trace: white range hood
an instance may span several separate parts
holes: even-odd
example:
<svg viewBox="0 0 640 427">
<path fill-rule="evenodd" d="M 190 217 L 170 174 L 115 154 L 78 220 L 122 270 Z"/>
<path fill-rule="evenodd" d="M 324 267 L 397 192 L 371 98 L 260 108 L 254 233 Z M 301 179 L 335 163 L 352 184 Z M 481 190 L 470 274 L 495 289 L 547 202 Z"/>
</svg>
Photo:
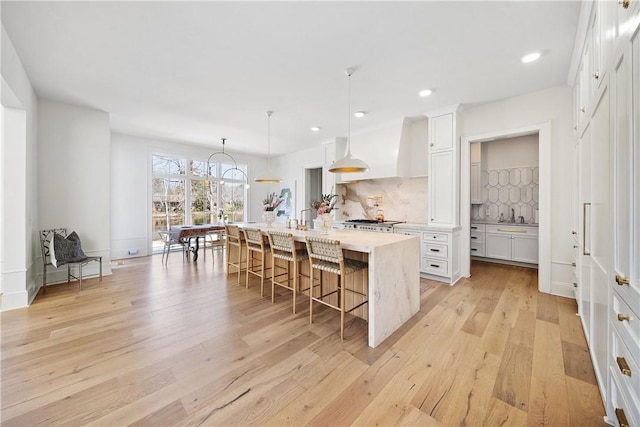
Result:
<svg viewBox="0 0 640 427">
<path fill-rule="evenodd" d="M 370 167 L 369 171 L 361 173 L 344 173 L 337 177 L 337 182 L 348 182 L 366 179 L 373 179 L 395 177 L 407 178 L 412 177 L 422 177 L 427 176 L 428 170 L 428 129 L 426 117 L 407 117 L 402 120 L 358 133 L 351 135 L 351 151 L 353 155 L 365 161 Z M 345 147 L 346 142 L 338 146 L 336 152 L 341 153 Z"/>
</svg>

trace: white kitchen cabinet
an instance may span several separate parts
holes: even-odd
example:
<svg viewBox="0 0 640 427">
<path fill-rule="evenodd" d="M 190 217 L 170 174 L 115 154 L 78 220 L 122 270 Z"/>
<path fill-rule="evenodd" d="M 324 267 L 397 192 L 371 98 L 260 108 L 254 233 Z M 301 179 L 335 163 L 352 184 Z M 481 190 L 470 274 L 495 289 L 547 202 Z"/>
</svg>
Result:
<svg viewBox="0 0 640 427">
<path fill-rule="evenodd" d="M 429 124 L 429 178 L 428 182 L 429 204 L 429 225 L 437 227 L 457 227 L 459 223 L 459 171 L 460 157 L 457 133 L 457 110 L 428 114 Z"/>
<path fill-rule="evenodd" d="M 482 204 L 482 200 L 481 195 L 482 195 L 481 176 L 481 162 L 471 163 L 470 170 L 470 204 Z"/>
<path fill-rule="evenodd" d="M 486 256 L 485 228 L 485 224 L 480 224 L 472 223 L 470 233 L 470 252 L 471 256 L 482 257 Z"/>
<path fill-rule="evenodd" d="M 420 265 L 420 271 L 422 277 L 453 284 L 460 278 L 460 266 L 459 255 L 453 249 L 459 247 L 459 240 L 460 232 L 459 228 L 433 228 L 426 225 L 410 224 L 402 224 L 394 227 L 394 232 L 396 233 L 419 236 L 421 242 Z"/>
<path fill-rule="evenodd" d="M 534 227 L 517 225 L 492 225 L 485 225 L 485 257 L 503 260 L 534 264 L 538 264 L 538 228 Z"/>
</svg>

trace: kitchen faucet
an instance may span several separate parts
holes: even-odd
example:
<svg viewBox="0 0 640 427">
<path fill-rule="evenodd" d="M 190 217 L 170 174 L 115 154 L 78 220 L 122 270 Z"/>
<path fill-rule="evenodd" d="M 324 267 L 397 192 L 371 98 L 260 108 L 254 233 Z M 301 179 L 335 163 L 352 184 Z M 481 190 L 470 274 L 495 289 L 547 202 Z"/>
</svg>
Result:
<svg viewBox="0 0 640 427">
<path fill-rule="evenodd" d="M 305 218 L 304 220 L 303 212 L 307 211 L 311 211 L 313 209 L 311 208 L 305 208 L 307 209 L 302 209 L 300 212 L 300 225 L 305 225 L 306 223 Z"/>
<path fill-rule="evenodd" d="M 515 223 L 516 221 L 515 216 L 515 212 L 513 207 L 511 210 L 511 214 L 510 221 L 511 223 Z"/>
<path fill-rule="evenodd" d="M 518 219 L 520 224 L 525 224 L 525 221 L 524 216 L 519 216 Z"/>
</svg>

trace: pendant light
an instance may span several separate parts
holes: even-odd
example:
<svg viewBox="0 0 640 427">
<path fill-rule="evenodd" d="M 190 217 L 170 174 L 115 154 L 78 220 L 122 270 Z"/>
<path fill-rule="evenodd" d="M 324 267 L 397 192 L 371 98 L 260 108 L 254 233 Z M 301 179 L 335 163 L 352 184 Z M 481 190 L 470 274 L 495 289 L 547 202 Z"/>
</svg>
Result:
<svg viewBox="0 0 640 427">
<path fill-rule="evenodd" d="M 268 118 L 268 150 L 267 167 L 267 171 L 262 174 L 257 176 L 254 180 L 255 182 L 268 183 L 279 183 L 283 181 L 283 179 L 273 174 L 271 170 L 270 161 L 270 118 L 274 111 L 267 111 L 266 114 Z"/>
<path fill-rule="evenodd" d="M 334 173 L 342 173 L 365 172 L 369 170 L 369 167 L 363 160 L 353 157 L 350 150 L 350 123 L 351 119 L 350 106 L 350 78 L 354 71 L 354 70 L 350 68 L 345 71 L 348 78 L 348 128 L 346 152 L 344 157 L 334 162 L 327 171 Z"/>
</svg>

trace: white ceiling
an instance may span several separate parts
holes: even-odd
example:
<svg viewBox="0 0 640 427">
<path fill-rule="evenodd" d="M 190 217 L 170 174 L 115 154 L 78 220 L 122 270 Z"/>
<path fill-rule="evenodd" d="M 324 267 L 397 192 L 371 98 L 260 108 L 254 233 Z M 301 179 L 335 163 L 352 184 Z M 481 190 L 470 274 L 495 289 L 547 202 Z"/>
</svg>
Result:
<svg viewBox="0 0 640 427">
<path fill-rule="evenodd" d="M 352 111 L 367 110 L 366 118 L 351 120 L 352 132 L 454 104 L 474 105 L 565 84 L 569 67 L 581 3 L 576 1 L 368 2 L 12 2 L 3 0 L 1 10 L 3 23 L 39 96 L 111 112 L 112 129 L 117 132 L 219 146 L 220 137 L 228 138 L 227 150 L 266 154 L 267 110 L 275 110 L 271 120 L 272 155 L 314 146 L 347 133 L 347 78 L 343 71 L 349 67 L 357 68 L 351 80 Z M 542 51 L 542 58 L 533 64 L 521 64 L 520 57 L 532 51 Z M 429 98 L 419 98 L 416 92 L 429 87 L 435 91 Z M 311 133 L 310 126 L 322 126 L 321 132 Z"/>
</svg>

